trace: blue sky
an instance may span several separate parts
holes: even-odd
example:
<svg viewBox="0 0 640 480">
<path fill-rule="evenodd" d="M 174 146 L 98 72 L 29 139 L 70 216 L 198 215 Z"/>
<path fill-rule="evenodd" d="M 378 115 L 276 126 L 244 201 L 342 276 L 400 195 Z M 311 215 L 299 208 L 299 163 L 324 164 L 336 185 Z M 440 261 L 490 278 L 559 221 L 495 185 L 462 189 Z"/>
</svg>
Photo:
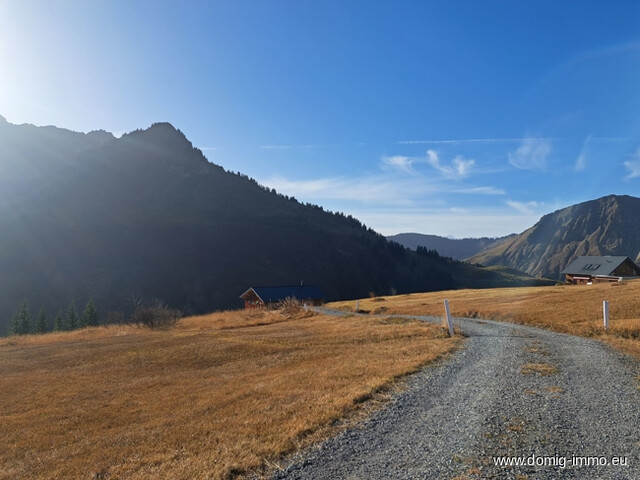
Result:
<svg viewBox="0 0 640 480">
<path fill-rule="evenodd" d="M 119 134 L 165 120 L 178 127 L 214 163 L 245 174 L 298 199 L 355 216 L 382 233 L 417 232 L 461 237 L 501 235 L 525 230 L 547 212 L 612 193 L 640 196 L 640 1 L 299 1 L 183 1 L 1 0 L 0 5 L 0 113 L 13 123 L 51 124 L 79 131 L 103 129 Z"/>
</svg>

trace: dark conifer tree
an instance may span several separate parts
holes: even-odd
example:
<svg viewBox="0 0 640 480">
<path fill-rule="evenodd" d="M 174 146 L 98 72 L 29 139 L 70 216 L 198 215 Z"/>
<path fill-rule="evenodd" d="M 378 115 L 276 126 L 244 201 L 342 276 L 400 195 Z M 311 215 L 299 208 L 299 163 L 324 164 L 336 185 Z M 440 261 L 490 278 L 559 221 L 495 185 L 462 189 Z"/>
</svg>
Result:
<svg viewBox="0 0 640 480">
<path fill-rule="evenodd" d="M 27 301 L 25 300 L 22 305 L 21 326 L 21 334 L 28 334 L 33 332 L 33 326 L 31 316 L 29 310 Z"/>
<path fill-rule="evenodd" d="M 40 334 L 45 333 L 49 330 L 47 320 L 47 316 L 44 307 L 42 307 L 39 312 L 36 322 L 35 332 Z"/>
<path fill-rule="evenodd" d="M 90 298 L 85 307 L 83 314 L 82 322 L 83 326 L 98 326 L 98 314 L 97 309 L 93 300 L 93 298 Z"/>
<path fill-rule="evenodd" d="M 28 334 L 32 332 L 31 318 L 28 307 L 28 303 L 25 299 L 20 306 L 19 309 L 14 316 L 9 330 L 9 335 L 19 335 Z"/>
<path fill-rule="evenodd" d="M 66 315 L 66 330 L 76 330 L 79 326 L 79 320 L 77 311 L 74 300 L 72 300 L 68 307 Z"/>
<path fill-rule="evenodd" d="M 63 312 L 59 310 L 55 318 L 54 323 L 54 331 L 61 331 L 65 330 L 66 326 L 66 323 L 65 318 L 62 313 Z"/>
<path fill-rule="evenodd" d="M 17 312 L 15 314 L 9 326 L 8 334 L 11 335 L 19 335 L 20 333 L 21 317 L 21 308 L 19 308 Z"/>
<path fill-rule="evenodd" d="M 78 320 L 77 318 L 78 323 L 78 327 L 76 328 L 84 328 L 88 326 L 87 319 L 83 312 L 79 314 L 78 315 Z M 85 309 L 86 311 L 86 306 Z"/>
</svg>

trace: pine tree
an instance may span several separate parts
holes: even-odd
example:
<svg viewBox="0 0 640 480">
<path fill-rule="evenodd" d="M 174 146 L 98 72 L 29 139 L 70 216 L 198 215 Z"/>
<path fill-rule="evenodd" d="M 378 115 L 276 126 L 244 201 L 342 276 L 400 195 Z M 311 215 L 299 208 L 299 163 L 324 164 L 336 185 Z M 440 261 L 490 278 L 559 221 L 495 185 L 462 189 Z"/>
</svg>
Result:
<svg viewBox="0 0 640 480">
<path fill-rule="evenodd" d="M 16 313 L 13 318 L 9 328 L 9 335 L 21 335 L 31 333 L 31 318 L 28 307 L 28 304 L 26 300 L 24 300 Z"/>
<path fill-rule="evenodd" d="M 77 310 L 75 306 L 75 302 L 72 300 L 70 303 L 66 313 L 66 330 L 74 330 L 78 328 L 79 324 L 79 320 Z"/>
<path fill-rule="evenodd" d="M 9 326 L 9 332 L 8 330 L 9 335 L 16 335 L 20 334 L 21 317 L 21 313 L 22 309 L 20 308 L 16 313 L 13 318 L 10 325 Z"/>
<path fill-rule="evenodd" d="M 54 331 L 61 331 L 65 329 L 66 325 L 65 319 L 62 313 L 63 312 L 59 310 L 55 318 L 54 323 Z"/>
<path fill-rule="evenodd" d="M 78 315 L 78 328 L 84 328 L 88 326 L 87 319 L 83 310 L 83 313 Z M 86 311 L 86 306 L 85 309 Z"/>
<path fill-rule="evenodd" d="M 40 334 L 45 333 L 48 331 L 48 327 L 46 311 L 45 311 L 44 307 L 42 307 L 39 312 L 36 322 L 35 332 Z"/>
<path fill-rule="evenodd" d="M 98 326 L 98 314 L 97 309 L 93 300 L 91 297 L 85 307 L 83 314 L 82 321 L 83 326 Z"/>
<path fill-rule="evenodd" d="M 31 317 L 28 306 L 27 299 L 22 303 L 21 307 L 20 330 L 20 334 L 27 334 L 32 333 L 32 322 Z"/>
</svg>

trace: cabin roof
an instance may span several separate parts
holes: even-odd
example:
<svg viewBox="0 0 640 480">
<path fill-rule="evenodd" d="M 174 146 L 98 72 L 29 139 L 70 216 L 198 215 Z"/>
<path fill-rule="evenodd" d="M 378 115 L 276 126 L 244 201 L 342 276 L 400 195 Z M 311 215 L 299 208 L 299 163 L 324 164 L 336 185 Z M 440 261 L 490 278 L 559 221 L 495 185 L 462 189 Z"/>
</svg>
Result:
<svg viewBox="0 0 640 480">
<path fill-rule="evenodd" d="M 576 275 L 582 275 L 594 277 L 597 276 L 610 276 L 621 265 L 628 260 L 638 269 L 638 268 L 628 256 L 580 256 L 568 265 L 565 269 L 560 272 L 561 274 Z"/>
<path fill-rule="evenodd" d="M 287 298 L 295 298 L 299 300 L 322 300 L 326 297 L 321 290 L 315 285 L 299 285 L 295 286 L 284 286 L 262 287 L 251 287 L 239 297 L 244 299 L 251 292 L 255 293 L 264 303 L 273 303 L 285 300 Z"/>
</svg>

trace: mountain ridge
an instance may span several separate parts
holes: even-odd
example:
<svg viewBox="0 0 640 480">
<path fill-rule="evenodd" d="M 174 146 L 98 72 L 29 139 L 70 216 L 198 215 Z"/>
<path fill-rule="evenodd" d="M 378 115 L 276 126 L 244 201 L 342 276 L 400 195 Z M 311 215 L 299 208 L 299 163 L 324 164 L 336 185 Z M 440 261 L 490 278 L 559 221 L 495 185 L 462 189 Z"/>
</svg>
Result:
<svg viewBox="0 0 640 480">
<path fill-rule="evenodd" d="M 228 172 L 221 166 L 213 164 L 177 129 L 164 121 L 117 138 L 107 132 L 92 135 L 54 128 L 0 123 L 0 188 L 0 271 L 0 334 L 22 300 L 28 299 L 33 310 L 46 306 L 50 317 L 74 300 L 79 306 L 92 296 L 104 315 L 130 310 L 132 297 L 159 298 L 189 314 L 241 306 L 237 297 L 251 285 L 318 284 L 330 299 L 355 298 L 375 294 L 403 293 L 473 286 L 513 285 L 513 279 L 497 271 L 483 270 L 432 255 L 420 255 L 386 239 L 351 216 L 326 211 L 321 207 L 303 203 L 263 186 L 245 175 Z"/>
<path fill-rule="evenodd" d="M 560 279 L 560 271 L 574 259 L 583 255 L 625 255 L 637 262 L 640 258 L 640 198 L 627 195 L 618 195 L 612 194 L 603 197 L 567 207 L 543 216 L 535 225 L 513 238 L 486 251 L 470 257 L 468 261 L 488 265 L 503 265 L 523 271 L 530 275 L 556 279 Z"/>
<path fill-rule="evenodd" d="M 440 236 L 416 233 L 402 233 L 394 235 L 388 236 L 387 239 L 397 242 L 409 249 L 416 250 L 418 246 L 432 250 L 436 250 L 440 255 L 458 260 L 463 260 L 494 247 L 504 241 L 516 235 L 514 234 L 502 237 L 489 237 L 454 239 Z"/>
</svg>

